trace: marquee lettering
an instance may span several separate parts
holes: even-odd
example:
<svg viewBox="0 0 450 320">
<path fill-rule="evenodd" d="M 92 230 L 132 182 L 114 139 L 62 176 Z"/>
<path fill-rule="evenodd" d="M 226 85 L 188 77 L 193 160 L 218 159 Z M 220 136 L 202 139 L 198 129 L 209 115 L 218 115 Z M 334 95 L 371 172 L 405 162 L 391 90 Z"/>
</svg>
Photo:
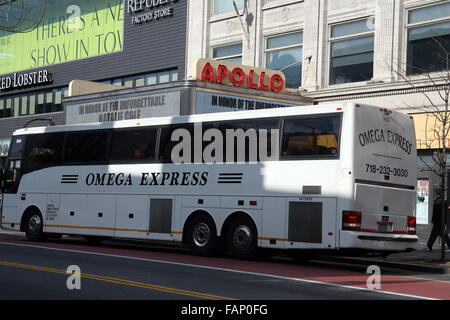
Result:
<svg viewBox="0 0 450 320">
<path fill-rule="evenodd" d="M 242 87 L 256 90 L 265 91 L 280 92 L 284 89 L 285 83 L 284 77 L 279 72 L 271 70 L 261 71 L 261 69 L 257 70 L 253 68 L 231 64 L 225 64 L 221 62 L 211 61 L 200 61 L 204 63 L 199 67 L 201 68 L 198 76 L 199 81 L 213 83 L 229 85 L 236 87 Z"/>
</svg>

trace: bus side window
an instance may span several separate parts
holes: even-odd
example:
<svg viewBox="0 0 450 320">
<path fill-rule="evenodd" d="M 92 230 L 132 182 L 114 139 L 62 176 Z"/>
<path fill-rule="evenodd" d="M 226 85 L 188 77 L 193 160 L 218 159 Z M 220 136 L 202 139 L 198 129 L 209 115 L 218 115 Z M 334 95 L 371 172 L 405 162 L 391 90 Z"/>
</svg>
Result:
<svg viewBox="0 0 450 320">
<path fill-rule="evenodd" d="M 326 155 L 336 155 L 338 152 L 338 135 L 340 124 L 340 118 L 337 116 L 329 116 L 325 117 L 286 119 L 284 123 L 282 139 L 282 147 L 281 156 L 285 158 L 292 157 L 312 156 L 314 157 Z"/>
<path fill-rule="evenodd" d="M 224 148 L 223 152 L 225 161 L 229 158 L 231 158 L 231 154 L 227 156 L 227 145 L 235 144 L 234 145 L 233 159 L 228 159 L 231 161 L 238 162 L 247 162 L 260 161 L 260 155 L 270 157 L 272 149 L 271 144 L 271 134 L 273 134 L 273 130 L 277 130 L 279 127 L 279 119 L 262 119 L 260 120 L 255 120 L 233 121 L 221 123 L 219 125 L 219 130 L 221 131 L 224 138 Z M 244 144 L 245 155 L 238 155 L 238 147 L 243 144 Z M 265 139 L 265 150 L 261 151 L 259 150 L 262 139 Z M 261 136 L 262 132 L 259 130 L 266 129 L 266 136 Z M 235 141 L 227 141 L 228 137 L 232 137 Z"/>
<path fill-rule="evenodd" d="M 64 137 L 64 133 L 50 133 L 46 134 L 29 135 L 27 138 L 23 167 L 23 173 L 30 172 L 48 167 L 59 165 L 61 162 Z"/>
<path fill-rule="evenodd" d="M 184 125 L 173 125 L 166 127 L 161 128 L 159 152 L 158 160 L 163 163 L 172 163 L 172 151 L 174 147 L 183 141 L 183 137 L 178 141 L 171 141 L 173 132 L 177 129 L 184 129 L 188 131 L 190 138 L 191 151 L 190 161 L 192 164 L 193 160 L 193 151 L 194 139 L 193 124 L 186 124 Z M 182 157 L 185 156 L 181 152 L 178 156 Z"/>
<path fill-rule="evenodd" d="M 69 133 L 67 134 L 66 143 L 64 154 L 64 162 L 73 163 L 90 163 L 106 161 L 106 152 L 108 131 L 104 130 L 103 131 L 89 132 L 83 132 Z"/>
<path fill-rule="evenodd" d="M 116 131 L 112 132 L 111 149 L 111 160 L 116 161 L 132 160 L 153 161 L 155 156 L 155 150 L 157 135 L 157 129 L 151 128 L 147 129 L 136 129 Z"/>
</svg>

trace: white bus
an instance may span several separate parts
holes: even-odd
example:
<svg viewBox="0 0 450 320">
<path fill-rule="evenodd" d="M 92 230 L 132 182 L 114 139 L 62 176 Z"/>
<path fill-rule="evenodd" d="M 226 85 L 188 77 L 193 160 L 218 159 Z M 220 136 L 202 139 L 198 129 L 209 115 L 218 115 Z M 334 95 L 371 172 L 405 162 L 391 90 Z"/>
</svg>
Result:
<svg viewBox="0 0 450 320">
<path fill-rule="evenodd" d="M 330 250 L 334 252 L 357 249 L 382 252 L 394 252 L 415 249 L 418 240 L 415 229 L 416 149 L 413 119 L 407 115 L 382 108 L 346 103 L 284 108 L 121 121 L 117 122 L 25 128 L 13 132 L 3 184 L 2 228 L 25 232 L 29 240 L 42 240 L 50 234 L 76 234 L 92 237 L 130 238 L 182 242 L 188 244 L 195 254 L 210 255 L 220 248 L 238 258 L 252 259 L 261 248 L 284 250 Z M 172 149 L 180 143 L 172 135 L 176 129 L 182 128 L 194 134 L 201 122 L 200 151 L 212 150 L 212 142 L 222 142 L 223 149 L 216 148 L 211 154 L 221 155 L 229 160 L 229 143 L 203 136 L 210 129 L 225 133 L 230 129 L 244 129 L 234 139 L 237 144 L 245 143 L 246 159 L 231 158 L 228 162 L 204 163 L 204 159 L 190 163 L 177 164 L 172 162 Z M 259 135 L 278 133 L 279 141 L 269 140 L 266 146 L 256 142 L 268 155 L 248 162 L 249 151 L 254 144 L 247 133 L 249 128 L 258 129 Z"/>
</svg>

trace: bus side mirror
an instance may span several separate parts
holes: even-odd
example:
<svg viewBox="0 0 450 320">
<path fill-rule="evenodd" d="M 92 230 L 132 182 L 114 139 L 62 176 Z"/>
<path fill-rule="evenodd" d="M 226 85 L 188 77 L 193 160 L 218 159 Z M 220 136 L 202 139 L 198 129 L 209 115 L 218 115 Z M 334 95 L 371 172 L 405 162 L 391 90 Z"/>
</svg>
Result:
<svg viewBox="0 0 450 320">
<path fill-rule="evenodd" d="M 1 193 L 3 193 L 4 187 L 5 170 L 7 169 L 3 168 L 0 168 L 0 189 Z"/>
</svg>

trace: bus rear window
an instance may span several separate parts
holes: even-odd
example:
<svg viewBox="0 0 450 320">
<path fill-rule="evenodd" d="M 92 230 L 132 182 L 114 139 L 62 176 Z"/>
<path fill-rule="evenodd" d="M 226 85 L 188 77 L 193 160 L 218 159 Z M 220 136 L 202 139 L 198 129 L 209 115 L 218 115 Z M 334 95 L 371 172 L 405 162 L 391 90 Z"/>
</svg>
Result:
<svg viewBox="0 0 450 320">
<path fill-rule="evenodd" d="M 338 156 L 338 147 L 340 124 L 340 116 L 327 116 L 325 117 L 299 118 L 285 119 L 283 129 L 281 158 L 311 157 L 334 156 Z"/>
</svg>

